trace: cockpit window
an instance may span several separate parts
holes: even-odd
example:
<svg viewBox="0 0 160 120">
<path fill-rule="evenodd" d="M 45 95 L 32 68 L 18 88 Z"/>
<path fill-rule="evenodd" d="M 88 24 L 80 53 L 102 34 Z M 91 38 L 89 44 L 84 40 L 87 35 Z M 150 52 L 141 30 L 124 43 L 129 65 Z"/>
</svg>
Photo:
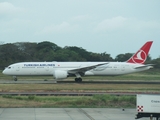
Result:
<svg viewBox="0 0 160 120">
<path fill-rule="evenodd" d="M 8 69 L 11 69 L 11 67 L 8 67 Z"/>
</svg>

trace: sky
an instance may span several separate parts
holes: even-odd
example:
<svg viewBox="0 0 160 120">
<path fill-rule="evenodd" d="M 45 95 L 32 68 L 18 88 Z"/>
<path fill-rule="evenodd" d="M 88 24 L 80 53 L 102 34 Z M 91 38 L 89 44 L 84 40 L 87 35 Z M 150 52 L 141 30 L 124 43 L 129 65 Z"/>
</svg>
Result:
<svg viewBox="0 0 160 120">
<path fill-rule="evenodd" d="M 111 55 L 112 58 L 114 58 L 119 54 L 131 53 L 135 53 L 145 42 L 152 40 L 153 44 L 151 48 L 149 53 L 152 59 L 160 58 L 160 6 L 160 0 L 0 0 L 0 44 L 12 43 L 19 42 L 34 42 L 39 43 L 45 41 L 53 42 L 54 43 L 61 47 L 70 46 L 74 46 L 81 47 L 89 52 L 102 53 L 106 52 L 106 53 Z"/>
</svg>

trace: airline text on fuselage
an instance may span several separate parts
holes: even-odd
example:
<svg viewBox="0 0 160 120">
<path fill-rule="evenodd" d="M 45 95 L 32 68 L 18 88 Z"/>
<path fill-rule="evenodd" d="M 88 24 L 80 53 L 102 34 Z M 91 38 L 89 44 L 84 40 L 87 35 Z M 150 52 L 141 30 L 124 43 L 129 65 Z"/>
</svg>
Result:
<svg viewBox="0 0 160 120">
<path fill-rule="evenodd" d="M 24 67 L 30 67 L 43 66 L 55 66 L 55 64 L 24 64 Z"/>
</svg>

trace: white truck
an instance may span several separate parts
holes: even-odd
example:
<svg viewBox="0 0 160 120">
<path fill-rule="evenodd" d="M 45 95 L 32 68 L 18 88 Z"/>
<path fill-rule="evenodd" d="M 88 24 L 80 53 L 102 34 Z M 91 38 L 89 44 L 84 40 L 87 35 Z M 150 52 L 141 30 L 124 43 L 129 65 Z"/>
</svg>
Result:
<svg viewBox="0 0 160 120">
<path fill-rule="evenodd" d="M 136 116 L 136 119 L 144 117 L 150 117 L 151 120 L 154 118 L 156 118 L 156 120 L 160 120 L 160 95 L 154 95 L 148 94 L 150 95 L 146 94 L 137 94 L 137 112 L 138 112 Z"/>
</svg>

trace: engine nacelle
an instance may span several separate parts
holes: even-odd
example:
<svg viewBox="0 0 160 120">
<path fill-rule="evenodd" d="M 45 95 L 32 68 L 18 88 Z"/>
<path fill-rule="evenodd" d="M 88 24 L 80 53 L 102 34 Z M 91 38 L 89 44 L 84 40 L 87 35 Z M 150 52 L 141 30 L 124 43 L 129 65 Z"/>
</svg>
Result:
<svg viewBox="0 0 160 120">
<path fill-rule="evenodd" d="M 56 79 L 63 79 L 67 78 L 68 74 L 67 71 L 59 70 L 55 70 L 53 73 L 53 77 Z"/>
</svg>

